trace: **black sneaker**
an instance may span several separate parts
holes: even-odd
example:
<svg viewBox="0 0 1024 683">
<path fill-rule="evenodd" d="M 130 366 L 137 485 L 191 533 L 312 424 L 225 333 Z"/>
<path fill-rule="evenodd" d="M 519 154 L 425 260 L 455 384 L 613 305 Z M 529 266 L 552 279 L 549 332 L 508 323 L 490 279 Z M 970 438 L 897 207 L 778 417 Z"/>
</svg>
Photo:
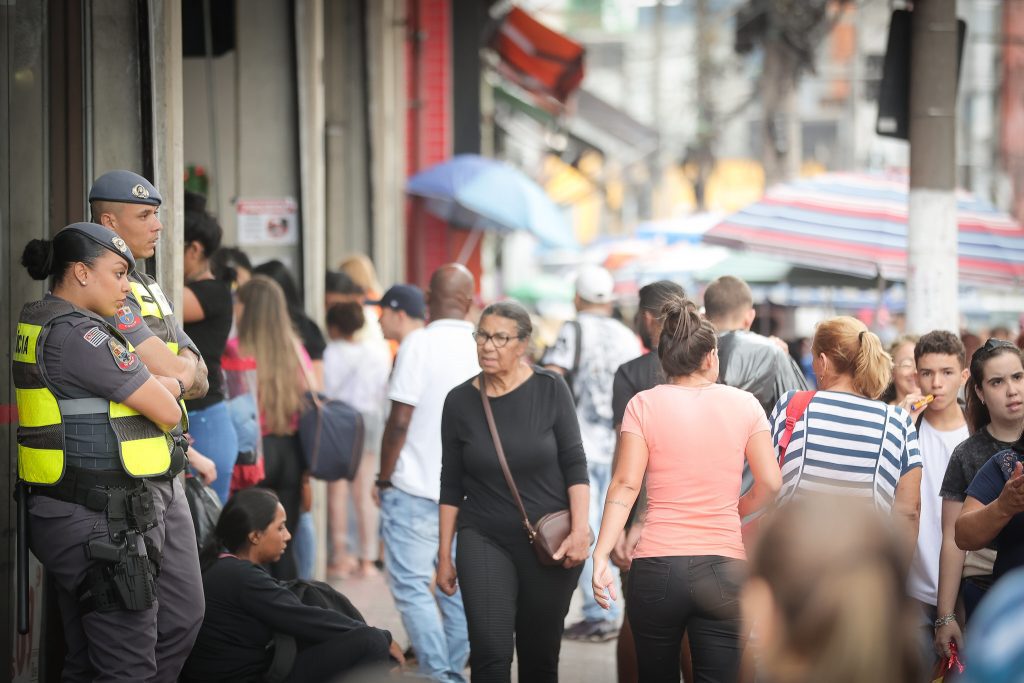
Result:
<svg viewBox="0 0 1024 683">
<path fill-rule="evenodd" d="M 570 640 L 586 642 L 605 642 L 614 639 L 618 636 L 619 628 L 615 621 L 611 620 L 593 621 L 588 621 L 584 620 L 568 627 L 564 630 L 563 637 Z"/>
</svg>

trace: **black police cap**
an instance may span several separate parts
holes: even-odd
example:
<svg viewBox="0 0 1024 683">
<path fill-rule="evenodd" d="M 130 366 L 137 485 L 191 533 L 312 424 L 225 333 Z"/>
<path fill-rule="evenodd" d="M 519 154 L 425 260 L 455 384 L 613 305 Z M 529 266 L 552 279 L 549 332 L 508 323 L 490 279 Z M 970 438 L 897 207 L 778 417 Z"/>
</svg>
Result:
<svg viewBox="0 0 1024 683">
<path fill-rule="evenodd" d="M 145 178 L 133 172 L 126 170 L 115 170 L 104 174 L 95 181 L 89 193 L 89 201 L 106 201 L 157 206 L 161 205 L 162 198 L 159 192 L 152 183 Z"/>
</svg>

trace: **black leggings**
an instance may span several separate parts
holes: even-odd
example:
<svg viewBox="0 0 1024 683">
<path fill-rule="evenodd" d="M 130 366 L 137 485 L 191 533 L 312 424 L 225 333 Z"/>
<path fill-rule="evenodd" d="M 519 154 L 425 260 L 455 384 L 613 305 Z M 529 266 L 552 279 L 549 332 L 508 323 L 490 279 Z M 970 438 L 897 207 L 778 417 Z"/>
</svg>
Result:
<svg viewBox="0 0 1024 683">
<path fill-rule="evenodd" d="M 385 633 L 378 629 L 367 626 L 349 631 L 323 642 L 299 649 L 291 672 L 287 679 L 287 683 L 316 683 L 336 681 L 340 674 L 379 667 L 383 671 L 395 665 L 389 654 L 389 642 Z"/>
<path fill-rule="evenodd" d="M 531 683 L 557 682 L 558 664 L 564 620 L 583 566 L 567 570 L 560 567 L 545 567 L 538 562 L 524 532 L 520 542 L 499 543 L 475 529 L 463 529 L 458 534 L 456 556 L 458 579 L 466 614 L 470 647 L 470 664 L 473 683 L 510 682 L 513 645 L 518 656 L 518 680 Z"/>
<path fill-rule="evenodd" d="M 721 556 L 676 556 L 635 559 L 630 567 L 627 612 L 634 638 L 640 681 L 647 683 L 678 682 L 680 678 L 680 646 L 683 633 L 687 632 L 691 647 L 695 683 L 733 683 L 737 680 L 744 642 L 739 605 L 739 594 L 746 562 Z"/>
<path fill-rule="evenodd" d="M 285 436 L 268 435 L 263 437 L 265 479 L 258 485 L 271 489 L 276 493 L 287 516 L 286 526 L 294 538 L 299 522 L 301 507 L 302 476 L 304 467 L 301 450 L 297 435 Z M 280 560 L 270 565 L 270 574 L 279 580 L 289 580 L 298 578 L 298 569 L 293 550 L 294 542 L 289 542 Z"/>
</svg>

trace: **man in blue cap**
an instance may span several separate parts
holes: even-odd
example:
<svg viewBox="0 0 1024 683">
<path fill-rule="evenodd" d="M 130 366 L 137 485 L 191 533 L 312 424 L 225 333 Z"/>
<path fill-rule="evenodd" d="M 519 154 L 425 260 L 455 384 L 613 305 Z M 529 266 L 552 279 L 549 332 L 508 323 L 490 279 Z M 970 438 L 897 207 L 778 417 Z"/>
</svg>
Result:
<svg viewBox="0 0 1024 683">
<path fill-rule="evenodd" d="M 157 676 L 149 680 L 160 682 L 176 681 L 195 640 L 203 618 L 204 600 L 195 533 L 180 474 L 183 462 L 174 464 L 168 476 L 151 482 L 157 512 L 165 523 L 149 533 L 160 556 L 157 589 L 159 604 L 157 619 L 158 638 L 156 650 Z M 180 399 L 200 398 L 206 394 L 208 387 L 206 366 L 197 348 L 184 332 L 159 284 L 139 268 L 130 274 L 131 292 L 110 323 L 127 338 L 151 373 L 178 379 Z M 124 241 L 137 261 L 153 256 L 163 227 L 158 216 L 162 198 L 158 190 L 145 178 L 128 170 L 114 170 L 96 180 L 89 194 L 92 221 L 113 230 Z M 182 424 L 187 430 L 187 418 Z"/>
<path fill-rule="evenodd" d="M 396 341 L 400 344 L 405 337 L 414 330 L 423 328 L 425 324 L 426 306 L 423 291 L 414 285 L 408 284 L 396 284 L 387 290 L 379 301 L 366 301 L 367 304 L 381 306 L 380 323 L 384 338 Z"/>
</svg>

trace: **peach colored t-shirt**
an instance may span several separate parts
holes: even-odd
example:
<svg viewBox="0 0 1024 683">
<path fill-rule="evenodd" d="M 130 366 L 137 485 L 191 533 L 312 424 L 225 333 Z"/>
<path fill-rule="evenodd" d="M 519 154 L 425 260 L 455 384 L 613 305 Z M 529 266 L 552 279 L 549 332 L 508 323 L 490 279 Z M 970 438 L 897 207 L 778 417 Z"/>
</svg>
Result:
<svg viewBox="0 0 1024 683">
<path fill-rule="evenodd" d="M 718 384 L 697 388 L 664 384 L 636 395 L 627 406 L 621 431 L 643 437 L 650 452 L 646 476 L 648 511 L 640 540 L 633 554 L 634 558 L 651 557 L 715 555 L 739 559 L 746 558 L 740 530 L 741 523 L 738 507 L 746 445 L 753 434 L 770 429 L 761 404 L 748 392 Z"/>
</svg>

